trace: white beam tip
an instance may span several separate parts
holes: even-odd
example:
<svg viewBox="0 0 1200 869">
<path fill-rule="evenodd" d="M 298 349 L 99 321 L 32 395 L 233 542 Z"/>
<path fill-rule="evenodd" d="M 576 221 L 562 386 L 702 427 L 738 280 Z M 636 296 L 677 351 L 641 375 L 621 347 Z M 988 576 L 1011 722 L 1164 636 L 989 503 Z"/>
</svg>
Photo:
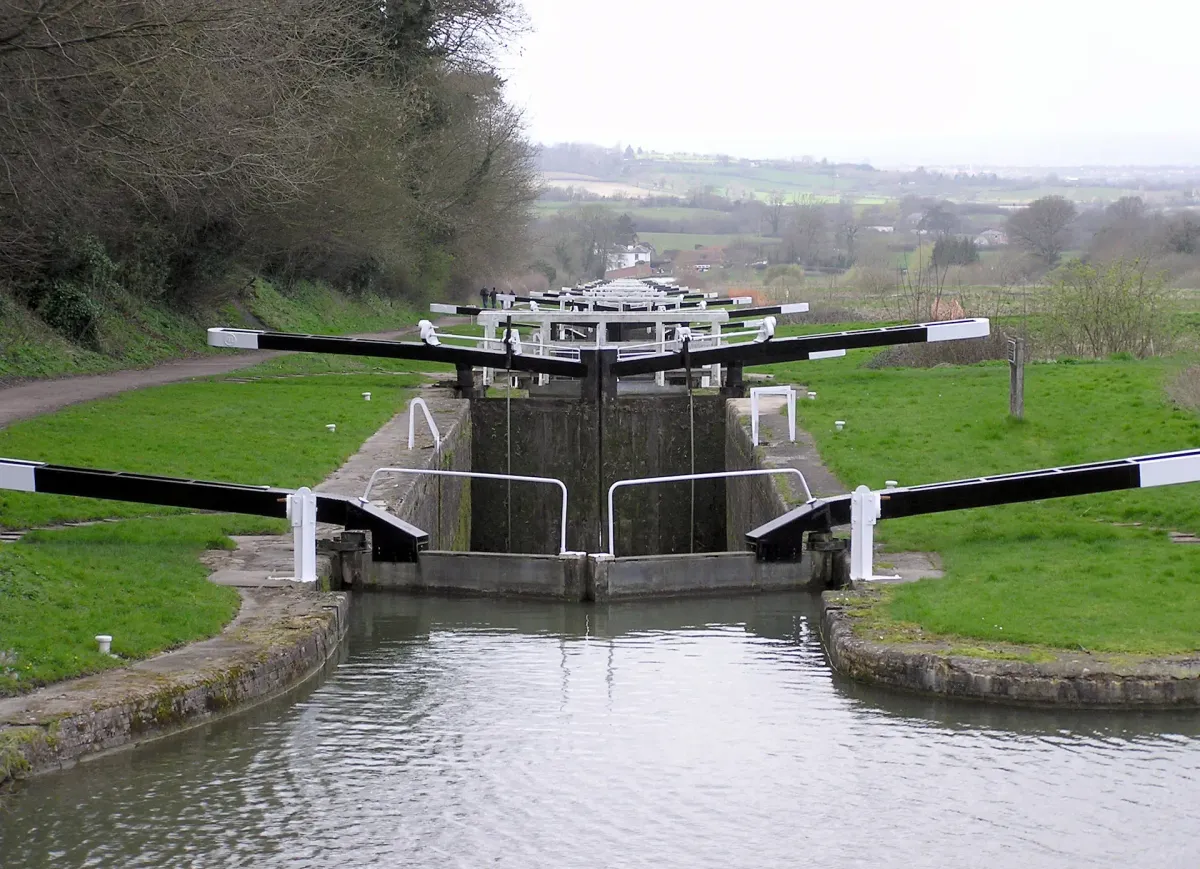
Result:
<svg viewBox="0 0 1200 869">
<path fill-rule="evenodd" d="M 458 307 L 459 306 L 441 303 L 430 303 L 430 311 L 435 313 L 458 314 Z"/>
<path fill-rule="evenodd" d="M 822 359 L 843 357 L 847 355 L 847 351 L 844 349 L 837 349 L 839 350 L 817 351 L 812 352 L 808 355 L 810 360 L 817 360 Z"/>
<path fill-rule="evenodd" d="M 937 323 L 931 323 L 927 325 L 927 342 L 936 342 L 984 337 L 990 335 L 990 321 L 986 318 L 973 318 L 970 319 Z"/>
<path fill-rule="evenodd" d="M 782 314 L 801 313 L 805 313 L 809 311 L 810 307 L 808 303 L 788 303 L 780 306 Z"/>
<path fill-rule="evenodd" d="M 207 343 L 211 346 L 238 349 L 259 349 L 258 341 L 261 331 L 223 328 L 217 328 L 207 329 Z"/>
</svg>

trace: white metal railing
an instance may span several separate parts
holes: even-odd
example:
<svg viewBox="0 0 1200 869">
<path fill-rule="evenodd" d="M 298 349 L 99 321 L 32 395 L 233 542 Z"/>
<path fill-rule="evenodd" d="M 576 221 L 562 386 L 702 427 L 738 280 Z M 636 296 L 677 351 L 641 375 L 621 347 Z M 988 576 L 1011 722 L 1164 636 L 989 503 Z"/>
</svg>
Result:
<svg viewBox="0 0 1200 869">
<path fill-rule="evenodd" d="M 623 480 L 613 483 L 608 491 L 608 554 L 615 557 L 615 532 L 614 493 L 619 488 L 641 485 L 711 479 L 782 474 L 794 474 L 799 478 L 804 489 L 807 503 L 814 501 L 811 491 L 803 474 L 797 468 L 772 468 L 735 471 L 716 472 Z"/>
<path fill-rule="evenodd" d="M 759 387 L 752 387 L 750 391 L 752 440 L 754 446 L 759 446 L 759 397 L 765 395 L 784 395 L 787 408 L 790 443 L 796 441 L 796 391 L 792 386 L 786 385 L 781 386 Z"/>
<path fill-rule="evenodd" d="M 568 492 L 564 482 L 555 478 L 476 472 L 445 470 L 385 467 L 373 471 L 360 502 L 365 504 L 369 503 L 371 491 L 380 475 L 391 473 L 450 477 L 504 480 L 558 485 L 561 491 L 560 553 L 567 552 L 567 522 Z"/>
<path fill-rule="evenodd" d="M 408 417 L 408 449 L 413 450 L 415 441 L 415 417 L 414 409 L 419 407 L 423 413 L 435 442 L 435 451 L 440 450 L 440 433 L 435 421 L 424 400 L 419 397 L 415 397 L 409 402 Z"/>
</svg>

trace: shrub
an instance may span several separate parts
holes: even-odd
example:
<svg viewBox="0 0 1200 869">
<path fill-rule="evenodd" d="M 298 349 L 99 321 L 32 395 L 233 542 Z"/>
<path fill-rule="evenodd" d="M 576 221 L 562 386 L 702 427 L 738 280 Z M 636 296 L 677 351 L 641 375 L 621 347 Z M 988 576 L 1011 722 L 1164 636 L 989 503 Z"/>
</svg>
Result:
<svg viewBox="0 0 1200 869">
<path fill-rule="evenodd" d="M 1065 353 L 1100 358 L 1123 352 L 1142 358 L 1168 351 L 1173 338 L 1171 297 L 1162 274 L 1150 274 L 1145 261 L 1123 258 L 1098 266 L 1075 261 L 1067 265 L 1056 274 L 1049 290 L 1051 336 Z"/>
<path fill-rule="evenodd" d="M 1181 407 L 1200 412 L 1200 366 L 1192 366 L 1180 374 L 1168 387 L 1168 394 L 1175 403 Z"/>
<path fill-rule="evenodd" d="M 100 305 L 86 289 L 71 281 L 61 280 L 54 282 L 42 298 L 39 313 L 43 320 L 56 331 L 68 339 L 95 349 L 99 349 L 99 326 L 102 310 Z"/>
</svg>

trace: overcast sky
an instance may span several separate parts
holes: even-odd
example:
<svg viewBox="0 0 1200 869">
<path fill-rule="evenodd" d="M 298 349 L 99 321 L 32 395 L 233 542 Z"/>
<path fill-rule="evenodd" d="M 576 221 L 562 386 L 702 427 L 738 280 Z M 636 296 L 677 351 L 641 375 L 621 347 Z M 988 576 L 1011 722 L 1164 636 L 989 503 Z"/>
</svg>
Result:
<svg viewBox="0 0 1200 869">
<path fill-rule="evenodd" d="M 561 0 L 523 0 L 534 31 L 502 62 L 512 99 L 526 111 L 531 137 L 543 143 L 570 141 L 746 156 L 813 156 L 872 161 L 878 165 L 954 163 L 1004 165 L 1200 163 L 1200 3 L 1126 0 L 910 0 L 904 3 L 861 0 L 739 0 L 606 0 L 600 4 Z"/>
</svg>

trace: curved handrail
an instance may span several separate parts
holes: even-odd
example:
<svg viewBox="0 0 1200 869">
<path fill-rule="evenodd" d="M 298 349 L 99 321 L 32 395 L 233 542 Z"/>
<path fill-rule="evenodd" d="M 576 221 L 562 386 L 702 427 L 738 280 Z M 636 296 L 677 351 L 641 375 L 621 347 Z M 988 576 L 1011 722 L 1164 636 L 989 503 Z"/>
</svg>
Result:
<svg viewBox="0 0 1200 869">
<path fill-rule="evenodd" d="M 423 412 L 431 433 L 435 441 L 435 451 L 440 449 L 441 438 L 439 430 L 432 415 L 423 399 L 415 396 L 409 403 L 408 414 L 408 449 L 413 450 L 415 441 L 415 418 L 414 408 L 419 407 Z"/>
</svg>

